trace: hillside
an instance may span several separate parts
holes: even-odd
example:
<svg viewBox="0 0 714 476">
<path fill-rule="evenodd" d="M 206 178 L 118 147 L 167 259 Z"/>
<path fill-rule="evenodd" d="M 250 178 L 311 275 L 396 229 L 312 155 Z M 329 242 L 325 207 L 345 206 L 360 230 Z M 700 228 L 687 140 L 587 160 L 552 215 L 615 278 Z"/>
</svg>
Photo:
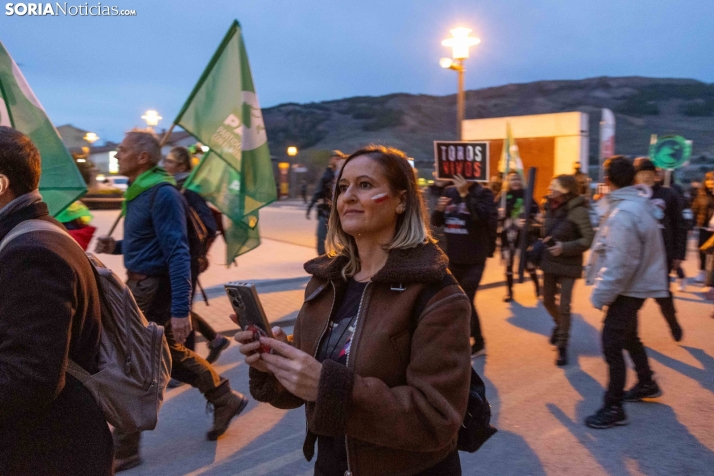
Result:
<svg viewBox="0 0 714 476">
<path fill-rule="evenodd" d="M 693 157 L 714 156 L 714 84 L 707 84 L 696 80 L 634 77 L 600 77 L 571 81 L 543 81 L 466 91 L 466 119 L 573 111 L 581 111 L 590 114 L 590 154 L 592 163 L 598 152 L 600 108 L 611 108 L 616 114 L 616 153 L 628 155 L 646 155 L 651 134 L 679 134 L 693 141 Z M 280 157 L 288 145 L 296 145 L 302 150 L 340 149 L 347 152 L 369 143 L 389 144 L 402 149 L 415 158 L 418 164 L 427 167 L 433 162 L 433 141 L 455 139 L 456 95 L 442 96 L 392 94 L 378 97 L 357 97 L 307 104 L 287 103 L 263 110 L 272 153 Z"/>
</svg>

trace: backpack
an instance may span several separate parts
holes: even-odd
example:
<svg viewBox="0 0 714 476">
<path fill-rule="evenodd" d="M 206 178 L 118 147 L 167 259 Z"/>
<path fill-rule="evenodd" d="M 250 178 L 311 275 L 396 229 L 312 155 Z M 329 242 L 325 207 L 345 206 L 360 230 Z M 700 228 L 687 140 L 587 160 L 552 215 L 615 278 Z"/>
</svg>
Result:
<svg viewBox="0 0 714 476">
<path fill-rule="evenodd" d="M 457 446 L 458 450 L 471 453 L 475 452 L 498 430 L 490 424 L 491 408 L 485 394 L 485 384 L 472 366 L 471 371 L 469 393 L 466 413 L 458 434 Z M 416 329 L 419 317 L 424 310 L 429 300 L 437 293 L 446 286 L 458 283 L 451 273 L 447 271 L 447 273 L 441 282 L 427 286 L 419 296 L 412 311 L 410 324 L 411 326 L 410 333 L 412 336 Z"/>
<path fill-rule="evenodd" d="M 98 359 L 99 371 L 92 375 L 70 359 L 68 363 L 67 373 L 78 379 L 93 395 L 104 414 L 106 421 L 115 427 L 127 432 L 153 430 L 157 424 L 159 411 L 163 401 L 164 392 L 170 378 L 171 358 L 163 327 L 147 321 L 134 299 L 130 291 L 111 270 L 107 268 L 93 255 L 88 252 L 87 256 L 92 266 L 98 288 L 101 306 L 101 322 L 100 347 Z M 27 220 L 14 228 L 0 244 L 0 250 L 17 236 L 36 231 L 50 231 L 70 236 L 57 225 L 41 220 Z"/>
<path fill-rule="evenodd" d="M 196 275 L 203 273 L 208 268 L 209 262 L 207 255 L 211 245 L 215 239 L 215 234 L 209 233 L 208 229 L 201 219 L 197 212 L 189 203 L 184 194 L 184 189 L 180 191 L 185 208 L 187 228 L 187 233 L 192 273 Z M 153 187 L 150 202 L 150 209 L 153 210 L 154 202 L 158 191 L 161 185 Z"/>
</svg>

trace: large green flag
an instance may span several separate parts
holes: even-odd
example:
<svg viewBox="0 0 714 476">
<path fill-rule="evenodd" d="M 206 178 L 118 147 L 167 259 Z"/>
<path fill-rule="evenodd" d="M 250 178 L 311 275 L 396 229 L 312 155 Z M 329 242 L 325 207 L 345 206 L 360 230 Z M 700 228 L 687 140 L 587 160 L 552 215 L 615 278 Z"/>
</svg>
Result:
<svg viewBox="0 0 714 476">
<path fill-rule="evenodd" d="M 212 203 L 233 222 L 226 233 L 228 254 L 226 262 L 232 262 L 235 257 L 256 247 L 260 243 L 257 225 L 259 209 L 276 200 L 276 189 L 265 128 L 252 77 L 239 23 L 235 20 L 174 122 L 211 149 L 187 180 L 185 186 L 199 193 Z"/>
<path fill-rule="evenodd" d="M 72 157 L 64 145 L 56 130 L 16 64 L 0 41 L 0 125 L 11 127 L 29 136 L 40 152 L 42 160 L 42 172 L 39 189 L 53 216 L 57 215 L 87 192 L 86 185 Z"/>
</svg>

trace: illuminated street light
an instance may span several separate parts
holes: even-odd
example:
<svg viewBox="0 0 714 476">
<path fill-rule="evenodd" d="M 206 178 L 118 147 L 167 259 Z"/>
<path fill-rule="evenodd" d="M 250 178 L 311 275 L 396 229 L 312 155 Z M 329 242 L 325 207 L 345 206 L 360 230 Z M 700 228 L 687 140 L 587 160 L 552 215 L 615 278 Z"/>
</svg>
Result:
<svg viewBox="0 0 714 476">
<path fill-rule="evenodd" d="M 98 140 L 99 138 L 95 133 L 91 132 L 87 132 L 83 139 L 91 144 L 92 144 Z"/>
<path fill-rule="evenodd" d="M 291 146 L 287 148 L 287 154 L 292 157 L 296 156 L 298 154 L 298 150 L 297 147 L 293 146 Z"/>
<path fill-rule="evenodd" d="M 457 113 L 457 136 L 458 140 L 462 140 L 462 124 L 464 119 L 465 113 L 464 84 L 464 73 L 465 69 L 463 63 L 464 59 L 469 58 L 469 48 L 480 43 L 481 39 L 469 36 L 472 30 L 467 28 L 456 28 L 451 30 L 452 37 L 442 41 L 442 45 L 452 48 L 452 53 L 453 59 L 447 58 L 441 58 L 440 63 L 441 68 L 455 70 L 458 74 Z"/>
<path fill-rule="evenodd" d="M 141 116 L 142 119 L 146 121 L 147 125 L 150 129 L 158 125 L 159 121 L 164 118 L 161 117 L 163 116 L 159 116 L 157 110 L 147 110 L 144 115 Z"/>
<path fill-rule="evenodd" d="M 443 46 L 451 47 L 453 51 L 452 57 L 457 60 L 461 60 L 469 58 L 469 48 L 478 44 L 482 41 L 478 38 L 468 36 L 472 30 L 467 28 L 456 28 L 449 31 L 452 33 L 452 38 L 441 41 Z"/>
</svg>

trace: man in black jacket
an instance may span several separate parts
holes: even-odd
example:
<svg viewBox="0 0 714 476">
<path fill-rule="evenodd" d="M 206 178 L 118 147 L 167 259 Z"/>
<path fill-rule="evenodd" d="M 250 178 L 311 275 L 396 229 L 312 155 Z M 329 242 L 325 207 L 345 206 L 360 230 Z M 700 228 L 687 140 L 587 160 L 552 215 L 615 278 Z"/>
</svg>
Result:
<svg viewBox="0 0 714 476">
<path fill-rule="evenodd" d="M 82 250 L 70 237 L 51 231 L 32 231 L 0 244 L 0 371 L 0 475 L 78 475 L 112 475 L 113 446 L 112 437 L 102 412 L 90 392 L 77 379 L 65 373 L 69 358 L 92 374 L 97 371 L 101 324 L 100 300 L 93 270 Z M 40 154 L 27 136 L 9 127 L 0 127 L 0 240 L 6 238 L 15 227 L 28 220 L 41 220 L 62 226 L 49 216 L 47 207 L 37 189 L 40 176 Z"/>
<path fill-rule="evenodd" d="M 676 191 L 657 183 L 657 171 L 653 162 L 646 158 L 641 157 L 635 160 L 636 174 L 636 182 L 649 186 L 652 190 L 651 200 L 663 211 L 663 217 L 660 221 L 661 229 L 666 253 L 667 271 L 667 283 L 669 283 L 669 271 L 677 269 L 685 258 L 687 237 L 687 231 L 682 212 L 682 202 Z M 675 341 L 681 341 L 683 332 L 677 319 L 671 290 L 668 297 L 656 299 L 663 315 L 669 326 Z"/>
<path fill-rule="evenodd" d="M 319 256 L 325 254 L 325 242 L 327 235 L 328 220 L 331 212 L 331 201 L 335 177 L 337 172 L 346 158 L 345 154 L 338 150 L 334 150 L 329 160 L 329 165 L 325 170 L 316 188 L 311 201 L 307 208 L 306 217 L 309 220 L 312 207 L 317 204 L 318 225 L 317 230 L 317 251 Z"/>
<path fill-rule="evenodd" d="M 471 351 L 474 356 L 485 355 L 485 343 L 481 330 L 478 314 L 475 307 L 474 299 L 484 271 L 486 259 L 493 254 L 498 214 L 493 194 L 490 189 L 486 188 L 475 182 L 468 182 L 458 174 L 453 180 L 454 184 L 445 189 L 431 217 L 432 225 L 439 227 L 443 225 L 449 264 L 449 269 L 464 290 L 472 305 L 471 326 L 471 336 L 474 340 Z"/>
</svg>

